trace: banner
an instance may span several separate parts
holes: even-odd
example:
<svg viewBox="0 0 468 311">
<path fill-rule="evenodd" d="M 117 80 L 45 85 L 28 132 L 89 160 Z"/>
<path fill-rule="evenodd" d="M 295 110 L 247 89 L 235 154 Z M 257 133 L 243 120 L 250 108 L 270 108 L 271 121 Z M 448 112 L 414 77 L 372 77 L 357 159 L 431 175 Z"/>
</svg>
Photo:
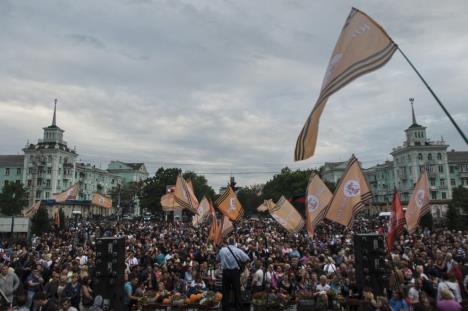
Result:
<svg viewBox="0 0 468 311">
<path fill-rule="evenodd" d="M 310 178 L 306 193 L 306 227 L 309 237 L 313 237 L 315 229 L 317 225 L 324 217 L 326 212 L 326 208 L 330 202 L 333 196 L 331 192 L 317 174 L 312 174 Z"/>
<path fill-rule="evenodd" d="M 337 187 L 326 213 L 326 218 L 348 227 L 352 225 L 353 217 L 364 207 L 364 203 L 370 200 L 372 197 L 369 186 L 357 159 L 353 155 L 348 163 L 345 171 Z"/>
<path fill-rule="evenodd" d="M 36 213 L 39 208 L 41 204 L 41 200 L 38 200 L 27 210 L 22 214 L 26 217 L 31 217 Z"/>
<path fill-rule="evenodd" d="M 420 176 L 415 186 L 410 200 L 407 207 L 406 214 L 406 221 L 409 234 L 413 233 L 416 229 L 420 221 L 421 217 L 430 212 L 429 199 L 429 185 L 428 181 L 427 172 L 423 171 Z"/>
<path fill-rule="evenodd" d="M 386 33 L 383 28 L 367 15 L 353 7 L 344 25 L 329 62 L 321 88 L 320 94 L 311 113 L 305 123 L 297 139 L 295 150 L 295 161 L 304 160 L 314 155 L 318 133 L 319 120 L 329 97 L 349 83 L 357 78 L 381 67 L 389 61 L 398 47 Z"/>
<path fill-rule="evenodd" d="M 392 251 L 395 239 L 396 239 L 403 233 L 404 227 L 406 223 L 405 214 L 401 203 L 400 198 L 399 192 L 395 190 L 393 197 L 391 215 L 389 220 L 387 238 L 386 238 L 388 254 Z"/>
<path fill-rule="evenodd" d="M 201 201 L 198 208 L 197 213 L 192 218 L 192 225 L 196 227 L 203 222 L 204 222 L 209 215 L 210 211 L 210 204 L 207 198 L 204 196 Z"/>
<path fill-rule="evenodd" d="M 110 197 L 103 195 L 99 193 L 95 193 L 92 195 L 91 204 L 99 207 L 108 208 L 112 208 L 112 200 Z"/>
<path fill-rule="evenodd" d="M 79 183 L 77 182 L 62 192 L 60 193 L 53 194 L 53 198 L 57 203 L 64 202 L 68 200 L 75 200 L 77 196 L 79 188 Z"/>
<path fill-rule="evenodd" d="M 210 220 L 211 218 L 211 225 L 208 236 L 208 240 L 215 242 L 219 234 L 218 229 L 219 231 L 219 224 L 217 219 L 216 212 L 211 202 L 211 201 L 208 200 L 209 206 Z"/>
<path fill-rule="evenodd" d="M 180 206 L 189 210 L 194 213 L 196 213 L 199 205 L 198 201 L 193 191 L 193 187 L 192 189 L 183 178 L 182 178 L 180 174 L 177 178 L 174 195 L 174 199 Z"/>
<path fill-rule="evenodd" d="M 274 207 L 269 210 L 271 216 L 282 226 L 290 233 L 297 233 L 303 228 L 304 224 L 304 220 L 291 203 L 283 196 L 281 197 Z"/>
<path fill-rule="evenodd" d="M 231 222 L 227 216 L 223 216 L 223 217 L 219 225 L 216 240 L 214 241 L 215 243 L 215 245 L 220 245 L 225 237 L 233 231 L 234 229 L 233 223 Z"/>
<path fill-rule="evenodd" d="M 216 201 L 216 205 L 219 209 L 223 215 L 227 216 L 231 221 L 235 221 L 239 220 L 242 216 L 244 212 L 243 208 L 236 195 L 232 188 L 228 185 L 225 191 Z"/>
</svg>

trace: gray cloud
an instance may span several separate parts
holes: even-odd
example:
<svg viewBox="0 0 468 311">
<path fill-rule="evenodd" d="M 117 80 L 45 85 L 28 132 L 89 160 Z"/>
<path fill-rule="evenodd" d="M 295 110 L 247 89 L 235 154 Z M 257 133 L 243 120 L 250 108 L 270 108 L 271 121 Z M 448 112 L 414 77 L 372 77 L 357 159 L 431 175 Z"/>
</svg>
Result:
<svg viewBox="0 0 468 311">
<path fill-rule="evenodd" d="M 298 1 L 171 1 L 157 0 L 80 2 L 32 1 L 0 1 L 0 54 L 3 69 L 0 73 L 0 131 L 10 134 L 2 137 L 0 148 L 2 154 L 19 152 L 28 139 L 34 141 L 41 136 L 41 128 L 50 123 L 53 98 L 59 98 L 58 124 L 66 130 L 66 139 L 72 146 L 76 145 L 82 159 L 106 165 L 108 160 L 145 161 L 152 172 L 159 166 L 178 166 L 207 174 L 210 183 L 217 187 L 225 184 L 231 171 L 249 173 L 236 175 L 241 185 L 265 182 L 272 174 L 251 172 L 274 172 L 287 165 L 294 168 L 317 167 L 325 161 L 347 160 L 353 152 L 368 166 L 388 158 L 392 148 L 402 143 L 405 129 L 410 123 L 409 97 L 415 97 L 418 121 L 427 126 L 430 137 L 438 140 L 442 135 L 454 149 L 464 150 L 466 146 L 423 85 L 398 53 L 385 67 L 354 82 L 331 98 L 322 116 L 317 152 L 313 159 L 298 163 L 292 161 L 294 145 L 298 134 L 317 97 L 327 62 L 351 5 L 360 8 L 379 22 L 414 62 L 464 130 L 468 132 L 467 91 L 463 82 L 468 80 L 467 35 L 468 22 L 461 13 L 468 9 L 466 1 L 443 3 L 436 1 L 391 2 L 355 1 L 351 3 Z"/>
</svg>

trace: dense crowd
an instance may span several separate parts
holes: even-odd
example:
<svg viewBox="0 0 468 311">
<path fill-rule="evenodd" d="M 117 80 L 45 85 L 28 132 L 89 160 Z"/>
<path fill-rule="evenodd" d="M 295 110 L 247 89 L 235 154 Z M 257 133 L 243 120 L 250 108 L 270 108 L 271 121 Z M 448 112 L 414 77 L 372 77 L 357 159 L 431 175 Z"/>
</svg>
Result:
<svg viewBox="0 0 468 311">
<path fill-rule="evenodd" d="M 456 232 L 439 229 L 419 231 L 413 235 L 404 234 L 396 243 L 392 253 L 387 256 L 385 273 L 379 276 L 385 291 L 380 293 L 371 287 L 358 288 L 356 281 L 355 260 L 353 252 L 353 234 L 361 232 L 385 233 L 385 223 L 376 219 L 362 219 L 356 221 L 352 231 L 345 231 L 336 225 L 325 222 L 318 227 L 313 239 L 308 238 L 305 231 L 290 235 L 270 219 L 243 219 L 229 235 L 235 238 L 238 247 L 244 250 L 251 260 L 241 274 L 241 290 L 243 299 L 247 303 L 259 298 L 265 293 L 278 293 L 291 304 L 306 298 L 314 299 L 317 306 L 328 308 L 339 306 L 356 310 L 364 304 L 367 310 L 460 310 L 468 294 L 468 232 Z M 124 303 L 127 310 L 135 309 L 141 299 L 150 291 L 162 297 L 167 293 L 176 293 L 188 297 L 193 293 L 207 290 L 222 291 L 222 273 L 217 256 L 218 247 L 207 241 L 209 224 L 194 228 L 190 223 L 174 222 L 134 222 L 84 221 L 65 230 L 58 230 L 32 238 L 32 241 L 2 242 L 0 246 L 1 269 L 0 286 L 6 299 L 13 301 L 15 310 L 86 310 L 93 311 L 102 310 L 103 297 L 95 294 L 95 244 L 97 237 L 114 236 L 124 237 L 126 242 L 125 296 Z"/>
</svg>

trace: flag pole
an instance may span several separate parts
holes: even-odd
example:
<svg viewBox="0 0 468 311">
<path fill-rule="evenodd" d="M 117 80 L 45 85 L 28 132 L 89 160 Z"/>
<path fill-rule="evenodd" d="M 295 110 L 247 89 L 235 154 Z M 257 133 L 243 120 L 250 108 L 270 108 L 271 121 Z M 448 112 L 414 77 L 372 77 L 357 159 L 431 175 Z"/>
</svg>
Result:
<svg viewBox="0 0 468 311">
<path fill-rule="evenodd" d="M 402 50 L 401 50 L 399 46 L 397 46 L 398 51 L 399 51 L 413 69 L 422 81 L 429 91 L 431 93 L 442 109 L 448 117 L 457 130 L 464 140 L 467 145 L 468 145 L 468 139 L 452 117 L 448 111 L 428 84 L 421 75 Z"/>
</svg>

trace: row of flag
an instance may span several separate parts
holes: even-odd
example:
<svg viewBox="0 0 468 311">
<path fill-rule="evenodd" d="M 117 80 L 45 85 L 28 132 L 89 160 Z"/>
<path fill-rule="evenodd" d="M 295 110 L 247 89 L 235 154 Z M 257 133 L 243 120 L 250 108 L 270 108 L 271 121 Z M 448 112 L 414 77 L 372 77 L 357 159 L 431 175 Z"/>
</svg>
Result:
<svg viewBox="0 0 468 311">
<path fill-rule="evenodd" d="M 62 203 L 68 200 L 76 200 L 79 190 L 79 184 L 78 182 L 61 192 L 53 194 L 53 199 L 57 203 Z M 112 199 L 105 195 L 98 193 L 94 193 L 91 198 L 91 203 L 92 205 L 104 208 L 112 208 Z M 23 212 L 24 217 L 32 217 L 37 211 L 40 208 L 41 202 L 39 199 L 38 201 L 34 202 L 30 208 Z"/>
<path fill-rule="evenodd" d="M 265 200 L 256 210 L 261 211 L 266 211 L 284 228 L 291 233 L 297 233 L 305 226 L 309 236 L 313 238 L 315 229 L 320 222 L 325 218 L 340 224 L 348 228 L 352 226 L 355 217 L 372 197 L 371 191 L 357 158 L 353 155 L 349 161 L 342 177 L 333 195 L 318 175 L 312 173 L 307 187 L 306 196 L 305 220 L 289 201 L 283 196 L 275 203 L 271 200 Z M 193 225 L 197 226 L 211 217 L 211 226 L 208 238 L 216 244 L 221 243 L 222 239 L 234 229 L 233 224 L 241 218 L 244 212 L 243 208 L 232 188 L 228 186 L 225 192 L 216 200 L 215 204 L 223 216 L 221 220 L 217 219 L 216 212 L 212 202 L 204 196 L 192 220 Z M 399 193 L 395 191 L 392 207 L 392 215 L 390 219 L 387 240 L 387 245 L 390 252 L 394 239 L 402 233 L 405 223 L 410 234 L 415 231 L 422 217 L 430 211 L 429 202 L 429 192 L 427 174 L 424 170 L 416 184 L 405 215 L 400 201 Z"/>
</svg>

